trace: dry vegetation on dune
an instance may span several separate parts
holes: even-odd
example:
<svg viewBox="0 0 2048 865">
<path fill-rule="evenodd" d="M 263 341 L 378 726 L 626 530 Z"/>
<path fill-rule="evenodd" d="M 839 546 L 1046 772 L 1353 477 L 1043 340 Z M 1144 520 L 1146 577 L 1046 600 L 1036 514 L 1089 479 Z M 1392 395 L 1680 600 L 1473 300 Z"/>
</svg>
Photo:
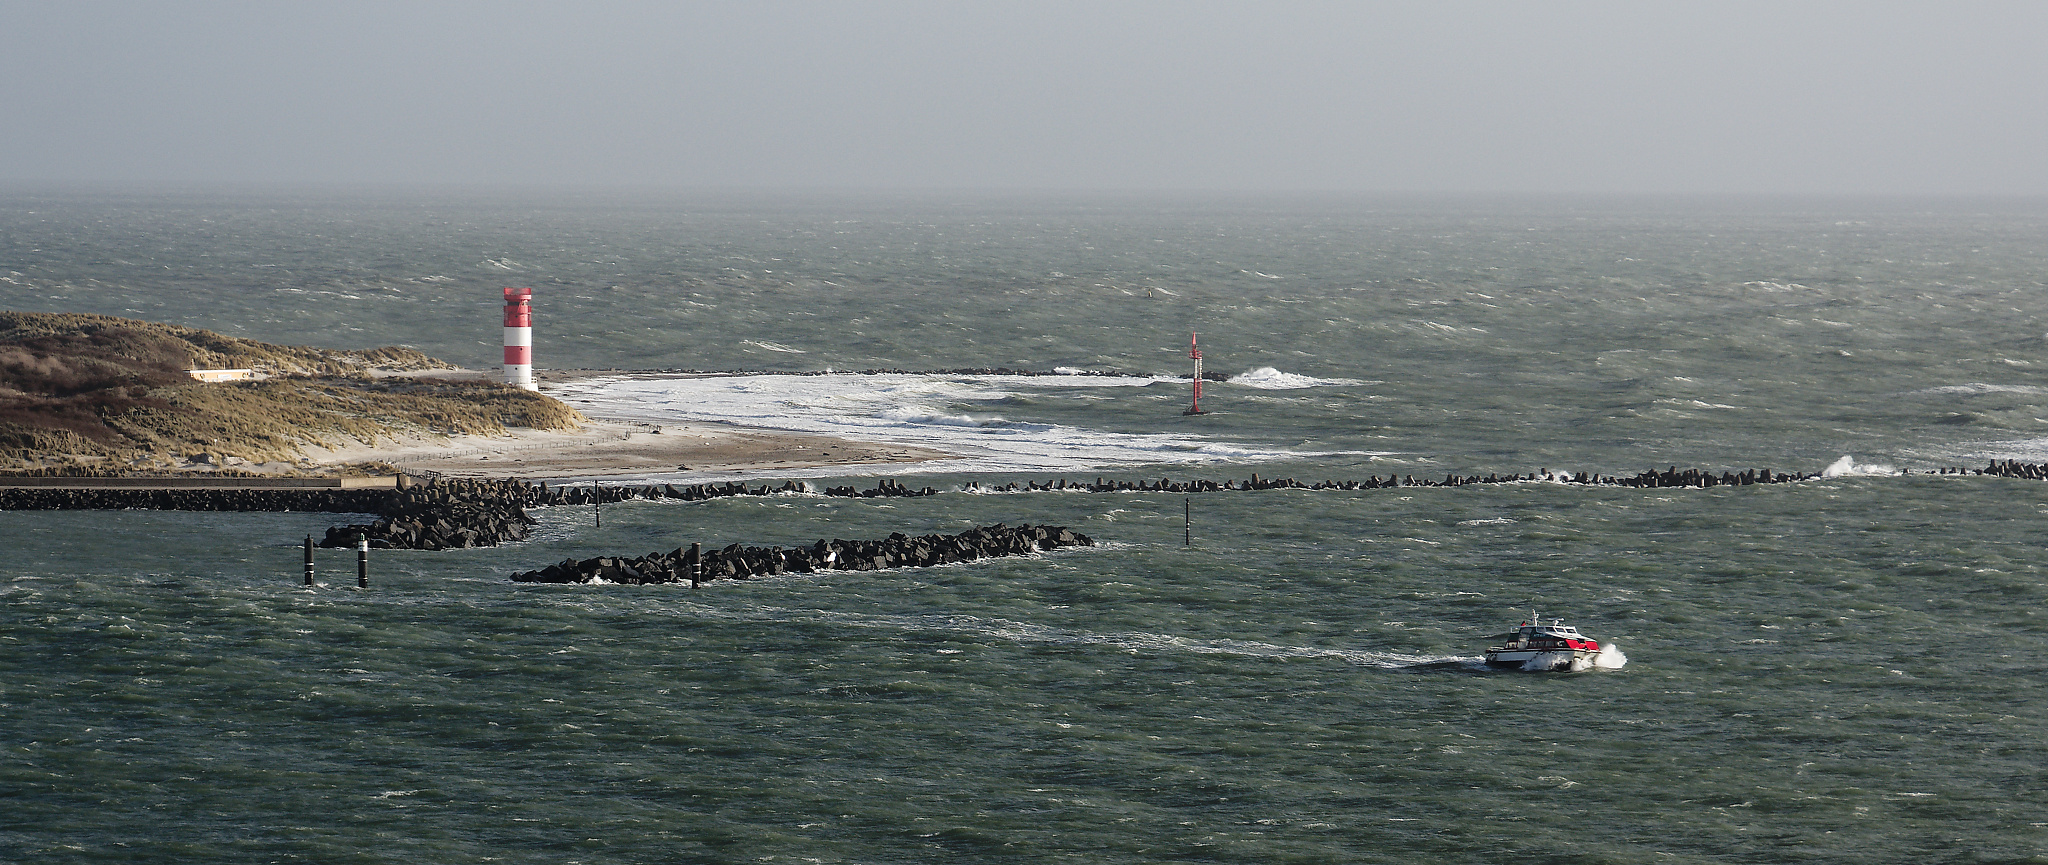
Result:
<svg viewBox="0 0 2048 865">
<path fill-rule="evenodd" d="M 44 314 L 0 311 L 0 346 L 24 345 L 39 340 L 56 339 L 76 350 L 88 344 L 104 352 L 137 362 L 170 361 L 181 370 L 248 368 L 270 375 L 344 375 L 372 370 L 405 371 L 456 368 L 412 349 L 389 347 L 358 351 L 274 345 L 183 326 L 81 313 Z"/>
<path fill-rule="evenodd" d="M 580 414 L 552 398 L 486 381 L 371 376 L 372 372 L 418 371 L 454 368 L 411 349 L 391 347 L 355 352 L 272 345 L 186 327 L 87 314 L 43 314 L 0 311 L 0 470 L 62 468 L 135 469 L 175 467 L 203 454 L 215 466 L 232 457 L 253 462 L 296 459 L 302 446 L 376 441 L 405 433 L 492 434 L 514 427 L 569 429 L 584 421 Z M 188 375 L 186 369 L 249 368 L 273 377 L 255 381 L 203 384 Z"/>
</svg>

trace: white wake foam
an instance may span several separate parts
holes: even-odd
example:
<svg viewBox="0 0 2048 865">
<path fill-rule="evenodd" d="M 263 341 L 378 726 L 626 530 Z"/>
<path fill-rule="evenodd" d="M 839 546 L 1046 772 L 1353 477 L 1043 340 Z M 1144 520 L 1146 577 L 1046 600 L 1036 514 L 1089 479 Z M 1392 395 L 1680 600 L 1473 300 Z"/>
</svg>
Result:
<svg viewBox="0 0 2048 865">
<path fill-rule="evenodd" d="M 729 606 L 688 604 L 675 607 L 676 614 L 724 620 L 755 621 L 823 622 L 843 627 L 908 632 L 948 632 L 1008 642 L 1104 646 L 1122 650 L 1170 654 L 1232 655 L 1259 658 L 1328 658 L 1382 670 L 1408 670 L 1442 664 L 1468 663 L 1474 660 L 1466 657 L 1288 645 L 1248 640 L 1190 638 L 1178 635 L 1132 631 L 1118 632 L 1077 631 L 1017 620 L 961 614 L 881 614 L 759 606 Z"/>
<path fill-rule="evenodd" d="M 1296 389 L 1325 386 L 1343 386 L 1364 384 L 1363 381 L 1351 379 L 1324 379 L 1280 371 L 1273 367 L 1261 367 L 1233 377 L 1228 380 L 1229 384 L 1259 389 L 1275 390 Z"/>
</svg>

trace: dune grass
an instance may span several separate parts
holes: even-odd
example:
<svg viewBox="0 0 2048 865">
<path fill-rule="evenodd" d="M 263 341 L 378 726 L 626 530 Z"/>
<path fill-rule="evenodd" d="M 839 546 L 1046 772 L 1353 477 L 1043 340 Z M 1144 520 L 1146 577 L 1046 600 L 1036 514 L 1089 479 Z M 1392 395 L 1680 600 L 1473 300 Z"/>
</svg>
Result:
<svg viewBox="0 0 2048 865">
<path fill-rule="evenodd" d="M 455 369 L 446 363 L 401 346 L 352 351 L 273 345 L 181 326 L 86 314 L 47 314 L 0 311 L 0 471 L 117 471 L 176 468 L 196 461 L 217 467 L 233 459 L 255 462 L 296 460 L 306 445 L 332 446 L 354 440 L 370 443 L 405 434 L 495 434 L 511 428 L 573 429 L 585 418 L 553 398 L 483 380 L 388 377 L 389 373 Z M 186 369 L 250 368 L 268 379 L 207 384 L 194 380 Z"/>
</svg>

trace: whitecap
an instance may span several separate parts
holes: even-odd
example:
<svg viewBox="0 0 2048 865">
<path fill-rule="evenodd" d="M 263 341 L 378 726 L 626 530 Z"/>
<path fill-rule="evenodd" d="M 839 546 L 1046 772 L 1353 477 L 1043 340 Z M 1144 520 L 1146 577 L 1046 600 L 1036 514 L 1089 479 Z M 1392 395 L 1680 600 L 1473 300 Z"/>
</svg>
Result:
<svg viewBox="0 0 2048 865">
<path fill-rule="evenodd" d="M 772 342 L 756 340 L 742 340 L 741 345 L 749 345 L 772 352 L 800 354 L 809 353 L 805 350 L 798 349 Z"/>
<path fill-rule="evenodd" d="M 1346 386 L 1364 384 L 1358 379 L 1327 379 L 1283 372 L 1273 367 L 1261 367 L 1229 378 L 1229 384 L 1259 389 L 1272 390 L 1296 389 L 1323 386 Z"/>
<path fill-rule="evenodd" d="M 1895 467 L 1882 464 L 1858 465 L 1851 455 L 1844 455 L 1822 471 L 1822 477 L 1865 476 L 1887 476 L 1899 474 Z"/>
<path fill-rule="evenodd" d="M 2048 388 L 2029 385 L 2006 385 L 1973 382 L 1968 384 L 1939 386 L 1910 392 L 1906 395 L 1915 396 L 1942 394 L 1978 395 L 1994 393 L 2010 393 L 2035 395 L 2048 394 Z"/>
<path fill-rule="evenodd" d="M 717 422 L 927 448 L 956 455 L 955 459 L 892 467 L 903 472 L 1059 471 L 1212 461 L 1251 462 L 1330 455 L 1214 439 L 1194 432 L 1119 433 L 1062 424 L 1020 420 L 972 408 L 1067 389 L 1106 390 L 1153 385 L 1163 379 L 1115 376 L 977 376 L 839 373 L 822 375 L 672 376 L 635 375 L 594 378 L 545 386 L 547 391 L 598 417 L 658 424 Z M 786 471 L 788 477 L 839 476 L 848 471 L 844 467 Z M 649 475 L 666 478 L 688 473 Z"/>
</svg>

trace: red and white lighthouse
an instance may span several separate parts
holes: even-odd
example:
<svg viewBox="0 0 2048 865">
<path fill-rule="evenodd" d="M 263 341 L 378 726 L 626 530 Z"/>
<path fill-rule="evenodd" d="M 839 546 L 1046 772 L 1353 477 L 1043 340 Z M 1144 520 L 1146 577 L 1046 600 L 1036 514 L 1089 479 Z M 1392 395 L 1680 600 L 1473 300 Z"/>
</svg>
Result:
<svg viewBox="0 0 2048 865">
<path fill-rule="evenodd" d="M 505 301 L 504 318 L 504 354 L 503 367 L 506 384 L 528 390 L 537 390 L 532 373 L 532 322 L 531 303 L 532 289 L 507 287 L 503 291 Z"/>
</svg>

